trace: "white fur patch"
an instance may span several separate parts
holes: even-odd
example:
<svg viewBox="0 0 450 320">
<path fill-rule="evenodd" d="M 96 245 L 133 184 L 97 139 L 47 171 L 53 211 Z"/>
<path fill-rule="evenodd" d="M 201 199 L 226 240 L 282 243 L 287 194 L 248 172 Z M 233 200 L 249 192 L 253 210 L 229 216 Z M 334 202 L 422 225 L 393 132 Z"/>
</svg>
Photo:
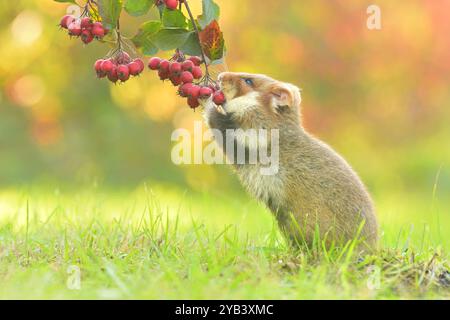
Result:
<svg viewBox="0 0 450 320">
<path fill-rule="evenodd" d="M 235 117 L 240 117 L 244 116 L 247 111 L 257 108 L 259 104 L 258 99 L 260 95 L 258 92 L 253 91 L 243 96 L 229 100 L 227 102 L 225 105 L 225 112 L 233 112 Z"/>
<path fill-rule="evenodd" d="M 275 207 L 281 206 L 284 198 L 284 184 L 280 173 L 273 175 L 262 175 L 260 171 L 260 167 L 258 166 L 247 165 L 239 169 L 237 173 L 242 183 L 251 194 L 260 200 L 267 203 L 270 198 Z"/>
</svg>

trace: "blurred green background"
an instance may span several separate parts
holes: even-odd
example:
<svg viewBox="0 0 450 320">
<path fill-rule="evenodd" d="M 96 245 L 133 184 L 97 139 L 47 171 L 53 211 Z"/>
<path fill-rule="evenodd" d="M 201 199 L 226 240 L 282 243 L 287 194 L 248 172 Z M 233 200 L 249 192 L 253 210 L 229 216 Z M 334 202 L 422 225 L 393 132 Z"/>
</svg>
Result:
<svg viewBox="0 0 450 320">
<path fill-rule="evenodd" d="M 368 31 L 366 9 L 374 1 L 284 0 L 244 1 L 216 0 L 221 7 L 221 23 L 227 43 L 228 52 L 226 61 L 229 70 L 264 73 L 280 80 L 291 82 L 302 88 L 304 124 L 313 133 L 342 153 L 360 174 L 379 203 L 380 214 L 395 220 L 396 207 L 406 204 L 422 211 L 425 220 L 438 204 L 439 214 L 449 218 L 450 167 L 450 0 L 377 1 L 382 13 L 382 30 Z M 181 127 L 192 129 L 194 120 L 201 120 L 201 112 L 192 112 L 175 93 L 174 88 L 166 83 L 161 83 L 155 74 L 147 72 L 123 85 L 115 85 L 96 79 L 92 66 L 95 60 L 104 56 L 110 50 L 106 45 L 95 42 L 86 47 L 57 28 L 57 24 L 68 6 L 48 0 L 2 1 L 0 14 L 0 187 L 6 189 L 33 184 L 52 187 L 56 185 L 78 186 L 92 183 L 110 188 L 132 189 L 146 181 L 194 191 L 216 190 L 231 195 L 243 192 L 231 170 L 224 166 L 176 166 L 170 161 L 171 131 Z M 132 18 L 123 13 L 122 22 L 125 35 L 132 36 L 143 19 Z M 200 1 L 191 0 L 195 13 L 200 13 Z"/>
</svg>

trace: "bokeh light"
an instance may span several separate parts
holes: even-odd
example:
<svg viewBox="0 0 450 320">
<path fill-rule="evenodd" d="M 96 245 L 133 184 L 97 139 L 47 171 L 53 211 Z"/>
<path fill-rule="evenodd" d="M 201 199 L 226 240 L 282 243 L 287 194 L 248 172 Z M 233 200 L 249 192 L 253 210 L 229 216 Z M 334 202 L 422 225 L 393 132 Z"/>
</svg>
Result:
<svg viewBox="0 0 450 320">
<path fill-rule="evenodd" d="M 13 21 L 11 25 L 11 34 L 14 40 L 19 44 L 23 46 L 30 46 L 34 44 L 38 40 L 42 34 L 42 30 L 43 28 L 40 16 L 38 13 L 31 11 L 27 10 L 21 12 Z"/>
</svg>

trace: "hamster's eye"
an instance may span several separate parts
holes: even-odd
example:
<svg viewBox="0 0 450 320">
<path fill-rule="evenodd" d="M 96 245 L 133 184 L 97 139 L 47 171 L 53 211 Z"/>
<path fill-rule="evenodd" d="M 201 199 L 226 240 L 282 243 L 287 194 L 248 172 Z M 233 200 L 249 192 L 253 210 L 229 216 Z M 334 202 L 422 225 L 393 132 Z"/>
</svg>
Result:
<svg viewBox="0 0 450 320">
<path fill-rule="evenodd" d="M 247 85 L 251 86 L 255 85 L 254 84 L 253 80 L 249 78 L 245 78 L 244 80 Z"/>
</svg>

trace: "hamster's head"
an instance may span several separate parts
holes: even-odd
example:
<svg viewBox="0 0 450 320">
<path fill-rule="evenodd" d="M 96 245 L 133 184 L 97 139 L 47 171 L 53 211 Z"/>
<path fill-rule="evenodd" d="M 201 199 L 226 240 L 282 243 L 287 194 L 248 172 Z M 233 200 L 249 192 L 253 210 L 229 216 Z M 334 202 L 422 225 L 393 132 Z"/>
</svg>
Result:
<svg viewBox="0 0 450 320">
<path fill-rule="evenodd" d="M 267 76 L 257 74 L 224 72 L 219 75 L 218 80 L 227 101 L 223 108 L 241 128 L 257 127 L 276 128 L 289 123 L 299 126 L 300 120 L 300 109 L 301 97 L 299 88 L 291 84 L 278 81 Z"/>
</svg>

